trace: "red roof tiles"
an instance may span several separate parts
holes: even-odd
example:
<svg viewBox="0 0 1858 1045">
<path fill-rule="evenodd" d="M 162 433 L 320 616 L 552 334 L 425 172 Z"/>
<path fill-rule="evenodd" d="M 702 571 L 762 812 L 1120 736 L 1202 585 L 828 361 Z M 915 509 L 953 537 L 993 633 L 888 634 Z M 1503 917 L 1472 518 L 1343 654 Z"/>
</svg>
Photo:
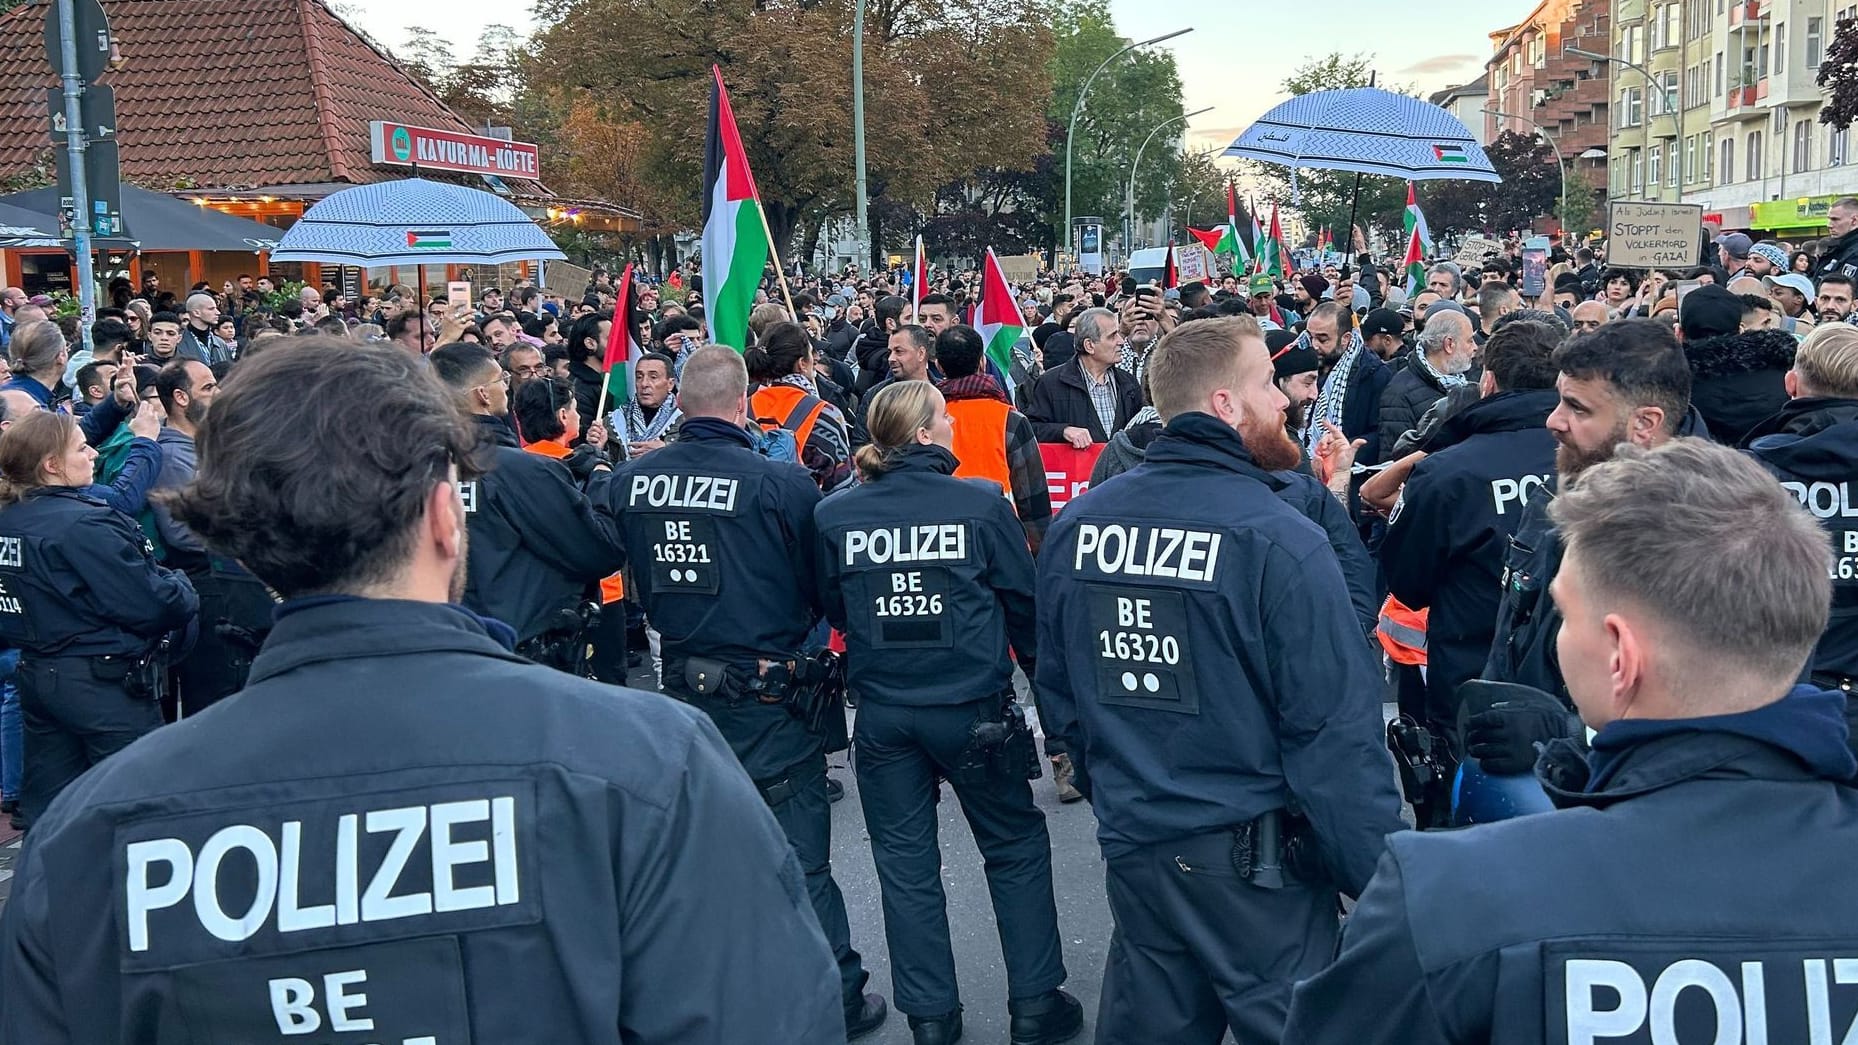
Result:
<svg viewBox="0 0 1858 1045">
<path fill-rule="evenodd" d="M 470 133 L 472 128 L 326 8 L 320 0 L 285 0 L 280 4 L 259 4 L 246 0 L 105 0 L 104 6 L 125 65 L 101 78 L 116 90 L 122 178 L 152 188 L 241 188 L 334 182 L 365 183 L 406 176 L 406 169 L 371 164 L 368 121 L 382 119 Z M 18 174 L 43 161 L 50 144 L 44 89 L 58 85 L 39 44 L 45 6 L 33 2 L 0 16 L 0 38 L 16 43 L 0 49 L 0 178 Z M 534 182 L 510 180 L 513 191 L 541 191 Z"/>
</svg>

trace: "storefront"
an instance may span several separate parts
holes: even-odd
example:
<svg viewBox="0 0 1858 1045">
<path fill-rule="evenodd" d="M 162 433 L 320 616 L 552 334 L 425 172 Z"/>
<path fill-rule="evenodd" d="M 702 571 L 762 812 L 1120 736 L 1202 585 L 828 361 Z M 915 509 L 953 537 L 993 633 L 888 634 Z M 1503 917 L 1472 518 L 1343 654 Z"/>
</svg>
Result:
<svg viewBox="0 0 1858 1045">
<path fill-rule="evenodd" d="M 1752 218 L 1750 228 L 1762 232 L 1766 238 L 1798 241 L 1822 237 L 1828 232 L 1827 218 L 1830 208 L 1843 195 L 1826 195 L 1756 203 L 1751 206 Z"/>
</svg>

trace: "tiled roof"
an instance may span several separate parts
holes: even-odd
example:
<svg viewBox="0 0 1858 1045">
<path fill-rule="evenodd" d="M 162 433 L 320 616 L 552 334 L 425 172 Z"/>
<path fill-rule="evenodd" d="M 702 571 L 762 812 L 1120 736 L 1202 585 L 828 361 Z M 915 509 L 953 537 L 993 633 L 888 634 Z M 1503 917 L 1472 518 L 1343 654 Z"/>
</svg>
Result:
<svg viewBox="0 0 1858 1045">
<path fill-rule="evenodd" d="M 116 91 L 122 178 L 152 188 L 233 188 L 337 182 L 364 183 L 405 176 L 405 169 L 375 167 L 370 160 L 369 120 L 382 119 L 469 133 L 473 129 L 317 0 L 261 4 L 245 0 L 105 0 L 104 6 L 125 65 L 101 78 Z M 41 162 L 50 146 L 45 90 L 58 84 L 39 43 L 46 5 L 30 2 L 0 16 L 0 62 L 0 177 L 15 175 Z M 506 179 L 516 191 L 542 191 L 534 182 Z"/>
</svg>

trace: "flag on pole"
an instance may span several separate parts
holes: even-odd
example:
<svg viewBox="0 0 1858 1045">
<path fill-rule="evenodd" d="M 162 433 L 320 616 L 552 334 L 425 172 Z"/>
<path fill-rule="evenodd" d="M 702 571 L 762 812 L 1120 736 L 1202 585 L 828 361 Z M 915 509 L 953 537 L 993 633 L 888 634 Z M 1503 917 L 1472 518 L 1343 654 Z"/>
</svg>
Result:
<svg viewBox="0 0 1858 1045">
<path fill-rule="evenodd" d="M 1220 240 L 1213 244 L 1207 244 L 1217 253 L 1226 253 L 1233 257 L 1233 268 L 1236 272 L 1243 266 L 1249 266 L 1252 261 L 1252 251 L 1248 250 L 1239 229 L 1235 186 L 1229 178 L 1228 187 L 1228 222 L 1221 232 Z"/>
<path fill-rule="evenodd" d="M 1012 378 L 1013 368 L 1012 349 L 1023 333 L 1023 318 L 993 249 L 988 248 L 983 271 L 980 300 L 975 310 L 975 325 L 984 345 L 986 358 L 997 370 L 1003 387 L 1010 397 L 1014 391 Z"/>
<path fill-rule="evenodd" d="M 1254 273 L 1267 271 L 1267 257 L 1271 248 L 1265 238 L 1263 229 L 1257 217 L 1258 211 L 1255 205 L 1249 199 L 1247 207 L 1250 219 L 1253 246 L 1252 269 Z"/>
<path fill-rule="evenodd" d="M 1434 249 L 1434 245 L 1422 211 L 1417 203 L 1414 183 L 1409 182 L 1406 208 L 1403 219 L 1404 230 L 1409 239 L 1417 232 L 1422 250 L 1422 256 L 1429 256 Z"/>
<path fill-rule="evenodd" d="M 632 264 L 628 263 L 616 290 L 616 298 L 613 314 L 614 318 L 606 347 L 604 361 L 606 396 L 614 403 L 629 402 L 634 386 L 634 368 L 644 350 L 637 338 L 638 324 L 634 312 L 636 305 Z"/>
<path fill-rule="evenodd" d="M 1426 279 L 1425 253 L 1420 240 L 1418 227 L 1408 229 L 1402 265 L 1406 278 L 1405 287 L 1409 300 L 1418 294 L 1424 288 Z"/>
<path fill-rule="evenodd" d="M 745 350 L 749 316 L 770 252 L 770 243 L 763 222 L 758 194 L 718 65 L 713 67 L 712 97 L 704 161 L 702 253 L 705 311 L 713 342 Z"/>
<path fill-rule="evenodd" d="M 912 302 L 912 315 L 919 313 L 922 299 L 927 292 L 926 287 L 928 280 L 928 268 L 923 240 L 920 234 L 916 237 L 913 264 L 911 272 Z"/>
<path fill-rule="evenodd" d="M 1179 288 L 1179 274 L 1175 243 L 1169 242 L 1162 285 L 1163 290 Z"/>
<path fill-rule="evenodd" d="M 1281 228 L 1277 204 L 1274 202 L 1271 216 L 1269 238 L 1271 245 L 1271 275 L 1280 278 L 1294 274 L 1294 264 L 1290 257 Z"/>
<path fill-rule="evenodd" d="M 1206 248 L 1217 253 L 1226 252 L 1223 245 L 1229 235 L 1228 229 L 1224 226 L 1206 230 L 1196 229 L 1188 226 L 1187 231 Z"/>
</svg>

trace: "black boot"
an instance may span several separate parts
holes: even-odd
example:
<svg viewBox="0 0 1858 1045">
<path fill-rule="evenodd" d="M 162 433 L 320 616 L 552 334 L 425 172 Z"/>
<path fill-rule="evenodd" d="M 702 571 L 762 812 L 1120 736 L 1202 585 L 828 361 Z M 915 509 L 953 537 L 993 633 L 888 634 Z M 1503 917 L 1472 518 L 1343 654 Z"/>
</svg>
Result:
<svg viewBox="0 0 1858 1045">
<path fill-rule="evenodd" d="M 1081 1003 L 1061 989 L 1054 989 L 1046 994 L 1020 1001 L 1009 1001 L 1011 1045 L 1053 1045 L 1070 1040 L 1081 1031 L 1083 1024 L 1083 1009 Z"/>
<path fill-rule="evenodd" d="M 908 1017 L 908 1023 L 913 1035 L 914 1045 L 953 1045 L 961 1039 L 963 1032 L 961 1008 L 957 1008 L 953 1012 L 934 1017 Z"/>
<path fill-rule="evenodd" d="M 888 1014 L 887 1004 L 881 996 L 874 994 L 864 994 L 859 1004 L 852 1006 L 848 1005 L 845 1012 L 848 1040 L 854 1040 L 874 1031 L 885 1022 Z"/>
</svg>

